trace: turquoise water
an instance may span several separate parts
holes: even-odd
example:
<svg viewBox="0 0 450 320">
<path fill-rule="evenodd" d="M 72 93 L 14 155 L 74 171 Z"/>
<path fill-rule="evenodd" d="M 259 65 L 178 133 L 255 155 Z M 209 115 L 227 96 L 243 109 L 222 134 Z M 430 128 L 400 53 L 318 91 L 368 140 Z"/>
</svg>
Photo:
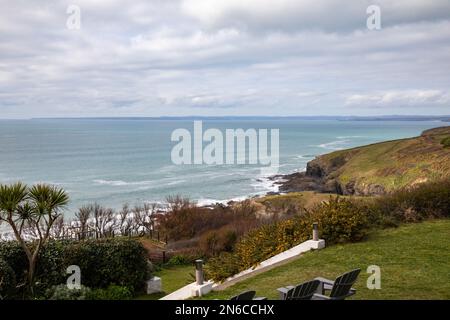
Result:
<svg viewBox="0 0 450 320">
<path fill-rule="evenodd" d="M 126 202 L 131 205 L 148 201 L 163 201 L 167 195 L 182 194 L 203 203 L 238 198 L 265 193 L 275 189 L 261 173 L 259 165 L 174 165 L 171 160 L 171 149 L 176 143 L 170 140 L 172 130 L 179 128 L 193 129 L 193 120 L 126 120 L 87 119 L 40 120 L 0 120 L 0 183 L 8 183 L 20 180 L 27 183 L 45 182 L 62 186 L 69 192 L 71 199 L 68 215 L 73 215 L 73 211 L 82 204 L 97 202 L 116 209 Z M 443 122 L 419 121 L 356 121 L 267 119 L 263 120 L 203 120 L 204 128 L 232 129 L 265 128 L 276 128 L 280 130 L 280 174 L 305 169 L 306 163 L 317 155 L 341 149 L 387 140 L 414 136 L 426 129 L 443 125 Z"/>
</svg>

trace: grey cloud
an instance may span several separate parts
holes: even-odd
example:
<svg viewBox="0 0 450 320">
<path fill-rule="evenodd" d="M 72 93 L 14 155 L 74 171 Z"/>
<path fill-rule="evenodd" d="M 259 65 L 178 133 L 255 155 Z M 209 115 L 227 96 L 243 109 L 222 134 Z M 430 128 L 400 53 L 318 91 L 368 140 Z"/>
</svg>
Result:
<svg viewBox="0 0 450 320">
<path fill-rule="evenodd" d="M 366 22 L 368 15 L 366 11 L 370 5 L 376 5 L 380 7 L 382 15 L 382 24 L 386 27 L 403 23 L 413 23 L 423 21 L 435 21 L 441 19 L 448 19 L 448 12 L 450 12 L 450 3 L 445 0 L 428 1 L 414 0 L 398 0 L 394 1 L 388 0 L 350 0 L 346 1 L 338 0 L 281 0 L 277 1 L 267 0 L 219 0 L 215 1 L 205 0 L 183 0 L 182 6 L 185 12 L 199 20 L 206 28 L 213 29 L 227 28 L 232 27 L 256 32 L 279 31 L 295 32 L 303 30 L 324 30 L 330 32 L 348 31 L 366 28 Z"/>
<path fill-rule="evenodd" d="M 351 30 L 361 18 L 357 7 L 338 7 L 337 1 L 331 1 L 329 9 L 322 12 L 323 2 L 271 1 L 270 11 L 253 1 L 216 0 L 218 13 L 209 17 L 203 7 L 175 0 L 135 1 L 131 4 L 125 1 L 111 0 L 94 1 L 82 0 L 76 1 L 81 8 L 82 30 L 72 31 L 65 28 L 67 1 L 58 2 L 46 0 L 36 2 L 0 0 L 3 9 L 0 14 L 0 117 L 144 115 L 177 115 L 196 114 L 213 115 L 240 114 L 311 114 L 370 113 L 369 102 L 383 92 L 434 91 L 444 92 L 450 85 L 448 74 L 450 67 L 450 21 L 441 18 L 448 1 L 425 2 L 400 0 L 381 31 Z M 402 112 L 419 110 L 421 102 L 428 105 L 422 112 L 441 112 L 450 106 L 447 100 L 432 98 L 408 104 L 405 96 L 397 95 L 397 103 L 388 104 L 394 114 L 400 101 L 405 105 Z M 297 11 L 287 12 L 285 8 L 311 3 L 309 18 L 317 27 L 313 32 L 299 16 L 289 22 L 289 14 L 296 15 Z M 232 17 L 239 17 L 246 25 L 232 24 Z M 360 95 L 360 104 L 352 103 L 351 95 Z M 330 32 L 334 24 L 346 32 Z M 344 9 L 344 23 L 335 15 Z M 293 22 L 282 28 L 275 25 Z M 390 4 L 378 1 L 383 7 Z M 316 11 L 325 17 L 312 14 Z"/>
</svg>

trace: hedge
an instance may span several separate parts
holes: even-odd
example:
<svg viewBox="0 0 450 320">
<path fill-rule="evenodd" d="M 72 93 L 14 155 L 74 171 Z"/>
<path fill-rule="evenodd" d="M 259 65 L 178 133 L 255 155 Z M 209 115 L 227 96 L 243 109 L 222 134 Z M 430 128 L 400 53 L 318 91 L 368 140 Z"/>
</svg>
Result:
<svg viewBox="0 0 450 320">
<path fill-rule="evenodd" d="M 67 267 L 71 265 L 78 265 L 81 270 L 81 285 L 95 289 L 108 287 L 111 285 L 126 286 L 132 293 L 143 290 L 146 280 L 151 276 L 145 250 L 139 242 L 131 239 L 113 238 L 115 239 L 93 240 L 79 242 L 57 241 L 51 241 L 44 247 L 39 256 L 35 280 L 37 295 L 45 296 L 46 291 L 57 285 L 64 284 L 69 276 L 66 272 Z M 25 254 L 17 242 L 2 242 L 0 246 L 0 259 L 4 260 L 14 271 L 18 283 L 25 283 L 25 280 L 28 264 Z M 25 292 L 18 290 L 15 294 L 16 298 L 21 298 Z M 22 286 L 22 290 L 26 289 Z"/>
<path fill-rule="evenodd" d="M 14 294 L 15 286 L 16 288 L 16 283 L 15 274 L 12 268 L 2 259 L 0 259 L 0 300 L 7 299 L 8 299 Z"/>
</svg>

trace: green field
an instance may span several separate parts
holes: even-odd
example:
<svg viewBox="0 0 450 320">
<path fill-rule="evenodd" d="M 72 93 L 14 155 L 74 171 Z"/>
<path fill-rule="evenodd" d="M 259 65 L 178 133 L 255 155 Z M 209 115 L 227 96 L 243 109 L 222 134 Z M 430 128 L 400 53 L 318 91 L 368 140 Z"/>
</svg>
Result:
<svg viewBox="0 0 450 320">
<path fill-rule="evenodd" d="M 202 299 L 227 299 L 234 295 L 247 290 L 256 290 L 258 296 L 265 296 L 275 300 L 278 296 L 276 288 L 288 285 L 294 285 L 318 276 L 326 277 L 331 279 L 348 270 L 359 267 L 362 271 L 355 286 L 357 293 L 353 298 L 358 299 L 450 299 L 450 220 L 437 220 L 416 224 L 404 225 L 398 228 L 372 232 L 366 241 L 352 244 L 338 245 L 305 254 L 293 262 L 273 269 L 237 284 L 225 290 L 207 295 Z M 369 275 L 366 270 L 369 265 L 378 265 L 381 269 L 381 290 L 370 290 L 365 286 Z"/>
</svg>

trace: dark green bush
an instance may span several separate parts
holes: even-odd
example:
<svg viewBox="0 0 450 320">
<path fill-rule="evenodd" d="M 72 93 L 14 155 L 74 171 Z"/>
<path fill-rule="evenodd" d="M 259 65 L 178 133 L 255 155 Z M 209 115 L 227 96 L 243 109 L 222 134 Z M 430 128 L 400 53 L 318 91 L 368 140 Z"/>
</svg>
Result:
<svg viewBox="0 0 450 320">
<path fill-rule="evenodd" d="M 91 293 L 91 289 L 82 285 L 80 289 L 70 289 L 64 284 L 59 284 L 61 285 L 54 286 L 49 289 L 47 289 L 46 294 L 46 298 L 50 300 L 88 300 Z"/>
<path fill-rule="evenodd" d="M 450 147 L 450 137 L 447 137 L 443 139 L 442 138 L 441 143 L 444 147 L 445 148 L 446 148 Z"/>
<path fill-rule="evenodd" d="M 68 276 L 66 273 L 66 267 L 68 266 L 65 261 L 65 249 L 71 244 L 70 242 L 50 241 L 43 249 L 40 253 L 37 265 L 35 280 L 35 290 L 38 294 L 43 295 L 50 288 L 65 282 Z"/>
<path fill-rule="evenodd" d="M 15 274 L 12 268 L 8 265 L 6 261 L 0 259 L 0 300 L 7 299 L 11 298 L 15 293 L 16 285 L 16 281 Z"/>
<path fill-rule="evenodd" d="M 67 248 L 66 259 L 66 265 L 77 265 L 81 268 L 82 283 L 91 288 L 105 288 L 114 283 L 121 286 L 126 286 L 135 292 L 143 289 L 145 282 L 150 277 L 145 248 L 139 242 L 132 240 L 116 238 L 118 239 L 96 240 L 86 241 L 75 243 Z"/>
<path fill-rule="evenodd" d="M 15 277 L 18 284 L 22 283 L 26 274 L 26 271 L 28 267 L 28 261 L 24 252 L 20 245 L 14 241 L 8 241 L 4 242 L 0 242 L 0 259 L 4 260 L 13 270 L 15 273 Z"/>
<path fill-rule="evenodd" d="M 67 267 L 71 265 L 78 265 L 81 270 L 81 281 L 83 285 L 92 288 L 106 288 L 112 284 L 127 286 L 132 292 L 142 290 L 150 274 L 145 250 L 139 242 L 131 239 L 116 239 L 96 240 L 77 242 L 68 242 L 52 241 L 43 248 L 38 260 L 36 276 L 36 295 L 45 296 L 48 289 L 65 282 L 69 276 L 66 272 Z M 28 266 L 26 257 L 18 242 L 0 242 L 0 257 L 7 262 L 15 272 L 15 276 L 18 284 L 24 283 Z M 20 292 L 16 292 L 16 298 L 22 298 L 27 291 L 23 285 Z"/>
<path fill-rule="evenodd" d="M 133 297 L 132 290 L 123 286 L 111 285 L 104 289 L 97 289 L 91 290 L 89 294 L 88 295 L 88 299 L 91 300 L 128 300 L 132 298 Z"/>
<path fill-rule="evenodd" d="M 35 292 L 39 295 L 44 295 L 46 290 L 51 287 L 64 282 L 67 276 L 63 267 L 64 263 L 63 254 L 64 247 L 70 243 L 62 242 L 50 241 L 41 251 L 39 256 L 35 278 Z M 14 271 L 17 284 L 19 288 L 16 293 L 16 297 L 26 297 L 28 293 L 26 286 L 25 286 L 28 267 L 28 261 L 22 248 L 16 241 L 0 242 L 0 258 L 6 261 Z"/>
<path fill-rule="evenodd" d="M 172 266 L 185 265 L 192 263 L 191 259 L 183 255 L 177 255 L 179 254 L 172 256 L 169 260 L 166 265 Z"/>
</svg>

